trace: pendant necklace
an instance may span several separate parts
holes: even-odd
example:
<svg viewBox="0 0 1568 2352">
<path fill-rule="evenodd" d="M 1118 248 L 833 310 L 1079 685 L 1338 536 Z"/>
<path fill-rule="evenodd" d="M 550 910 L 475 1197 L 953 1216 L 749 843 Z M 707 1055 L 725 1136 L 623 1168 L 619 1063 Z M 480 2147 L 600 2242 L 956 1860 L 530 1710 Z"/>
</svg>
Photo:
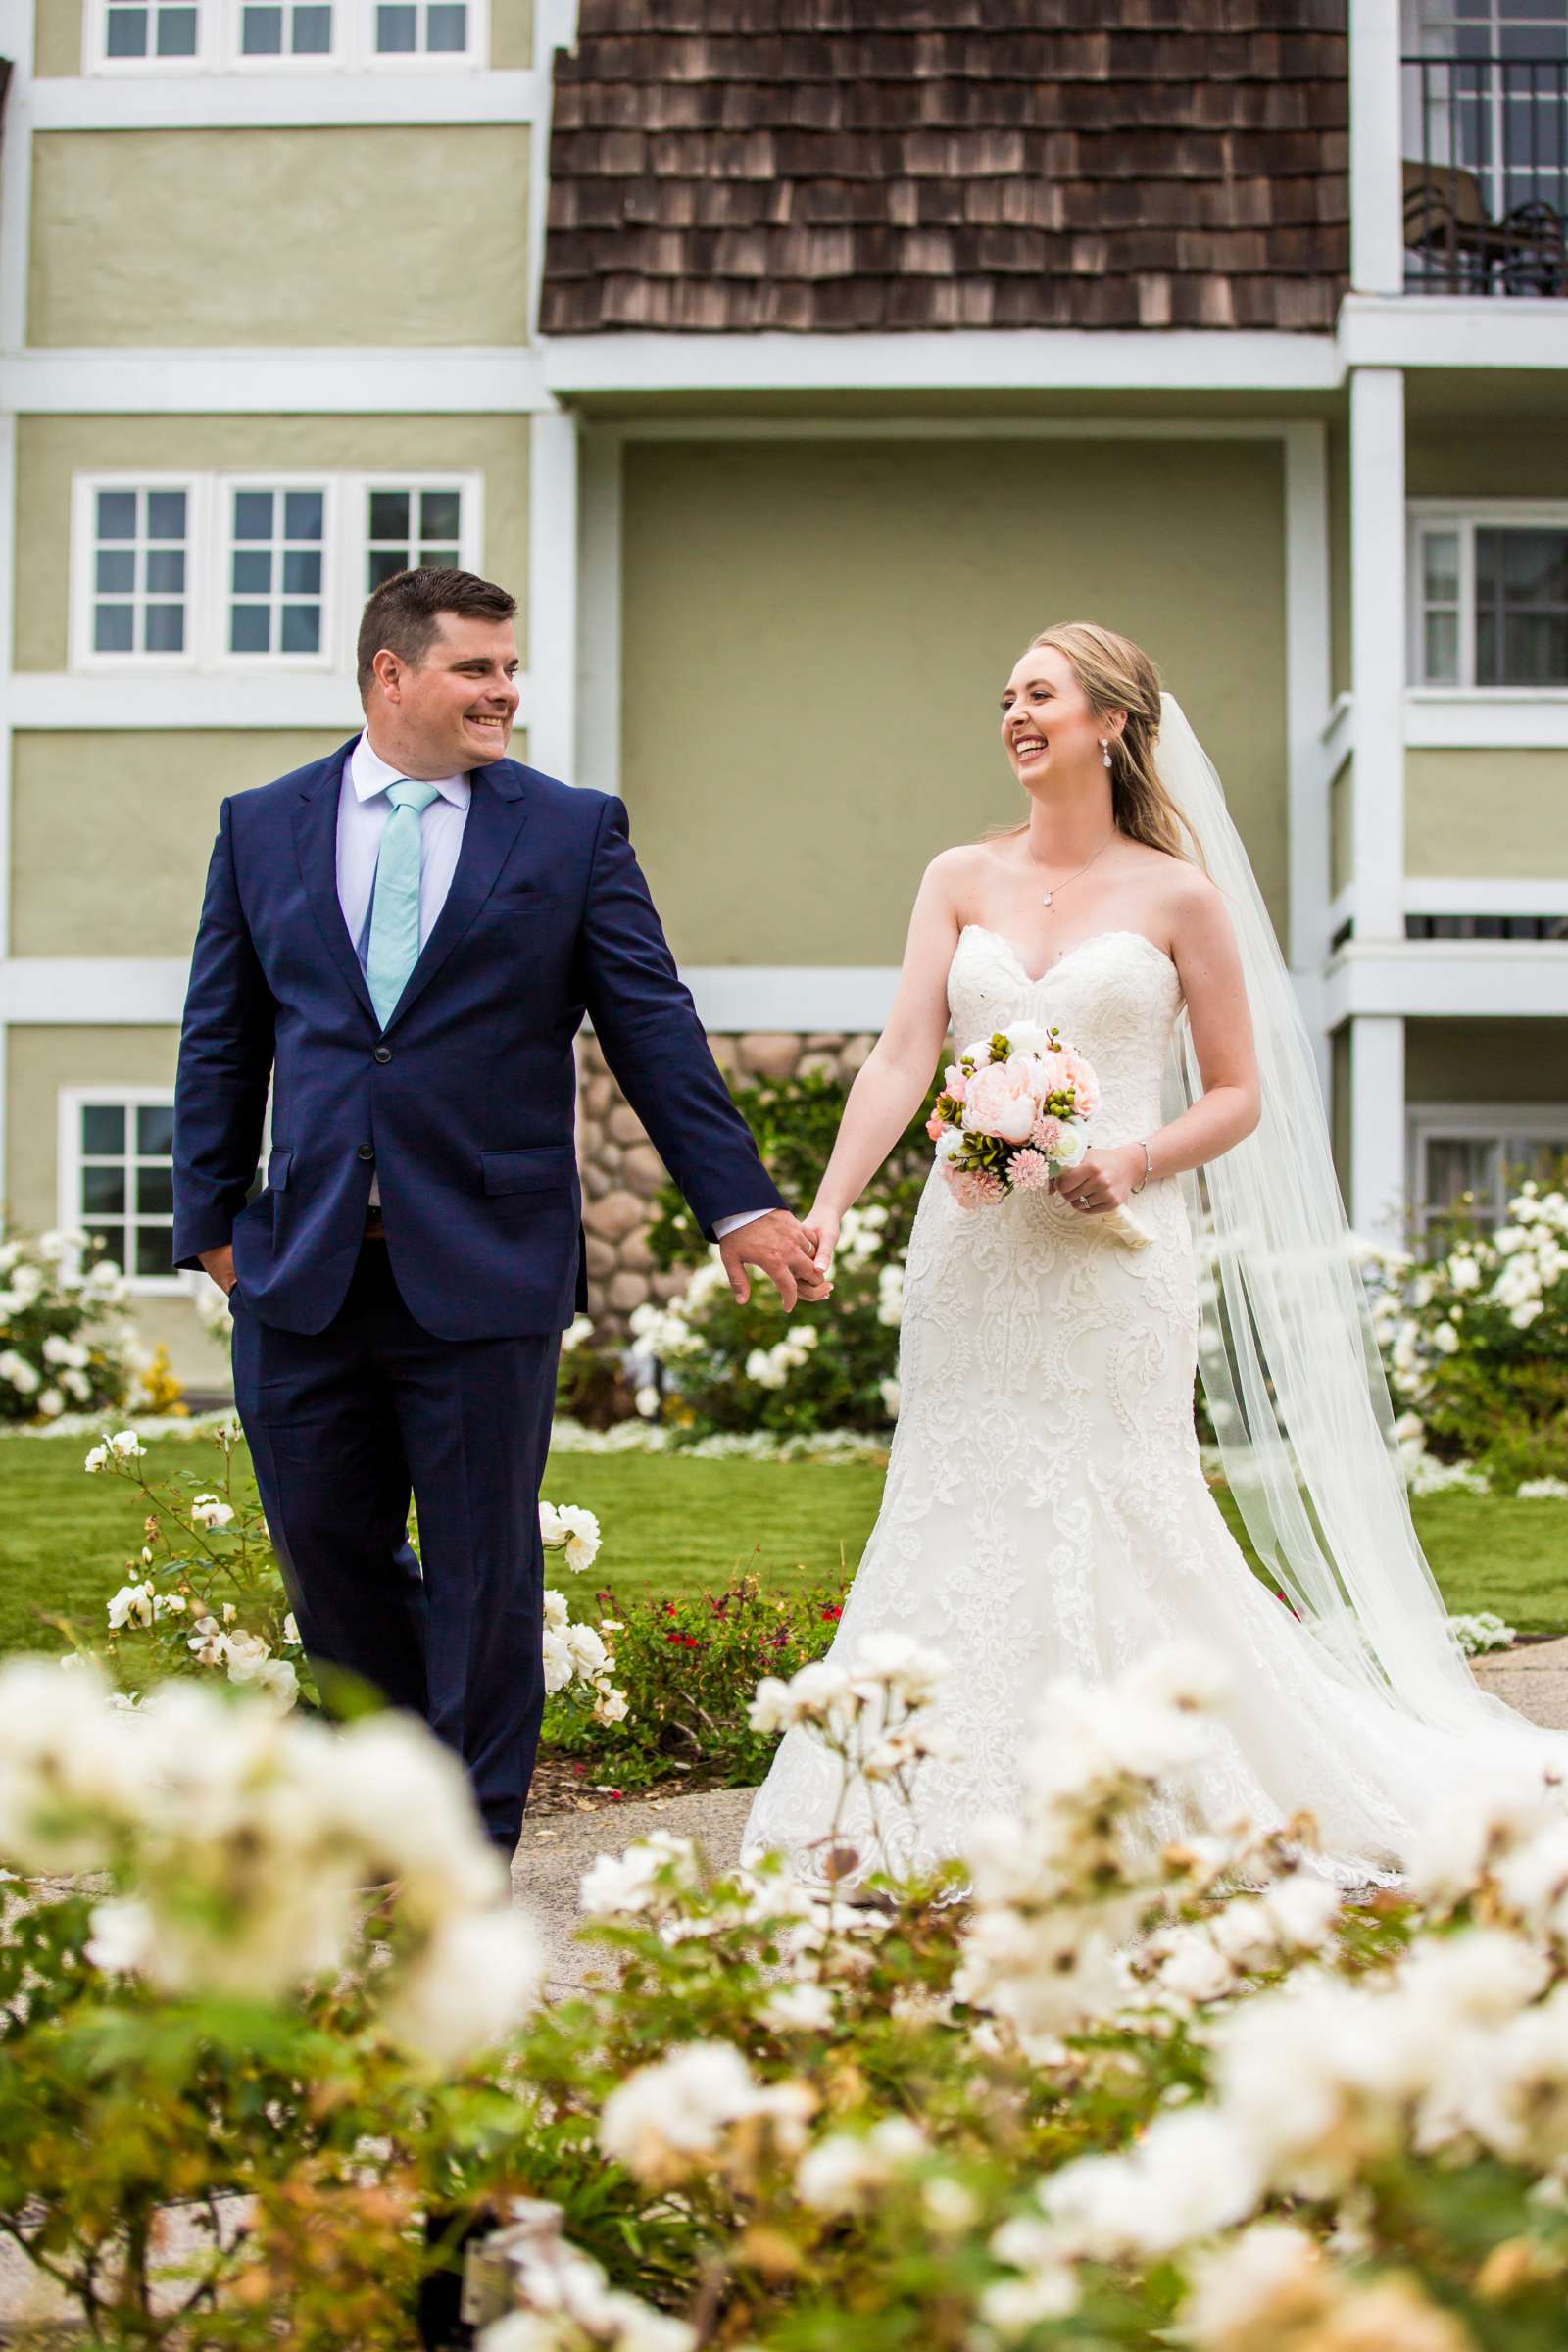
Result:
<svg viewBox="0 0 1568 2352">
<path fill-rule="evenodd" d="M 1113 827 L 1111 831 L 1086 863 L 1062 881 L 1046 889 L 1042 902 L 1048 912 L 1053 909 L 1054 897 L 1080 877 L 1098 858 L 1115 836 L 1117 828 Z"/>
</svg>

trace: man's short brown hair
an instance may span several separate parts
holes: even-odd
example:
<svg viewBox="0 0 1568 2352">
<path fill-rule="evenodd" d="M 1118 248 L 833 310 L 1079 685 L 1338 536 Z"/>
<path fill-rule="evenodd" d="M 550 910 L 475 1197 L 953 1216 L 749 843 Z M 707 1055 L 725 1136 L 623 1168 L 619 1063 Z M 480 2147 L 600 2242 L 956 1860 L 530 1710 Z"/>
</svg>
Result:
<svg viewBox="0 0 1568 2352">
<path fill-rule="evenodd" d="M 376 588 L 365 608 L 358 638 L 357 670 L 362 702 L 372 683 L 374 656 L 384 647 L 413 667 L 422 662 L 434 641 L 440 617 L 446 613 L 497 622 L 509 621 L 516 612 L 516 598 L 500 586 L 458 568 L 424 566 L 393 575 Z"/>
</svg>

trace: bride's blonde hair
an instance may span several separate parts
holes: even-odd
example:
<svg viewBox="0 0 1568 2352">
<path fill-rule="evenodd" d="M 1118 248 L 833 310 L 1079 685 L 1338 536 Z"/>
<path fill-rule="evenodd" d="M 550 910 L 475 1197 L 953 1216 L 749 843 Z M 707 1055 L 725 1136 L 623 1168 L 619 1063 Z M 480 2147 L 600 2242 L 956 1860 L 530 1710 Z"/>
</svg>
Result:
<svg viewBox="0 0 1568 2352">
<path fill-rule="evenodd" d="M 1123 731 L 1109 737 L 1113 821 L 1122 835 L 1166 853 L 1192 861 L 1195 846 L 1158 771 L 1154 754 L 1161 720 L 1161 686 L 1152 660 L 1131 640 L 1090 621 L 1054 624 L 1031 641 L 1031 648 L 1051 647 L 1063 655 L 1097 717 L 1104 719 L 1117 710 L 1127 712 Z"/>
</svg>

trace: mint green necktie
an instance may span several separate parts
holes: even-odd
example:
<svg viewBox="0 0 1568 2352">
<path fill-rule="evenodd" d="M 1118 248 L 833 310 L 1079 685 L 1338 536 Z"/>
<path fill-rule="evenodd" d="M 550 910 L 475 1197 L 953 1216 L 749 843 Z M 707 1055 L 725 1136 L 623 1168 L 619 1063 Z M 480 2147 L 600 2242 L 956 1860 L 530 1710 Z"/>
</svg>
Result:
<svg viewBox="0 0 1568 2352">
<path fill-rule="evenodd" d="M 386 789 L 391 810 L 383 829 L 374 881 L 366 967 L 367 981 L 379 1024 L 385 1030 L 418 957 L 422 812 L 439 795 L 435 783 L 404 779 Z"/>
</svg>

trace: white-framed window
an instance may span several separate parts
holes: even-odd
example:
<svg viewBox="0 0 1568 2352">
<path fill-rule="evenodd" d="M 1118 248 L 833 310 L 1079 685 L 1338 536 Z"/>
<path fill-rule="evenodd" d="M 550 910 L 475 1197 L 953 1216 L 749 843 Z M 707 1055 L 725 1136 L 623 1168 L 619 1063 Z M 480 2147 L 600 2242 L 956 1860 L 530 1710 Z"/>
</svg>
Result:
<svg viewBox="0 0 1568 2352">
<path fill-rule="evenodd" d="M 330 662 L 326 566 L 329 485 L 319 480 L 280 481 L 229 481 L 225 493 L 225 657 L 236 664 L 270 661 L 324 666 Z"/>
<path fill-rule="evenodd" d="M 59 1099 L 60 1221 L 64 1227 L 80 1229 L 102 1245 L 98 1254 L 120 1267 L 137 1292 L 173 1295 L 186 1291 L 186 1279 L 172 1264 L 172 1193 L 173 1089 L 110 1086 L 63 1089 Z"/>
<path fill-rule="evenodd" d="M 100 478 L 93 486 L 84 516 L 86 538 L 81 625 L 94 659 L 183 662 L 189 637 L 191 548 L 195 502 L 192 484 L 186 477 L 135 478 Z"/>
<path fill-rule="evenodd" d="M 1489 1233 L 1505 1220 L 1507 1200 L 1526 1178 L 1549 1179 L 1568 1153 L 1568 1102 L 1559 1106 L 1535 1104 L 1458 1105 L 1436 1103 L 1410 1106 L 1408 1159 L 1415 1234 L 1418 1239 L 1434 1224 L 1461 1223 Z"/>
<path fill-rule="evenodd" d="M 368 593 L 395 571 L 423 564 L 478 569 L 482 543 L 482 481 L 476 474 L 80 475 L 74 482 L 72 664 L 76 669 L 307 670 L 352 674 L 360 615 Z"/>
<path fill-rule="evenodd" d="M 1467 692 L 1556 693 L 1568 692 L 1568 502 L 1471 502 L 1464 505 L 1412 501 L 1410 515 L 1410 615 L 1409 678 L 1412 685 Z"/>
<path fill-rule="evenodd" d="M 87 57 L 94 72 L 380 70 L 483 67 L 488 59 L 489 0 L 84 0 L 88 19 Z M 71 0 L 50 0 L 50 5 L 68 6 Z"/>
</svg>

